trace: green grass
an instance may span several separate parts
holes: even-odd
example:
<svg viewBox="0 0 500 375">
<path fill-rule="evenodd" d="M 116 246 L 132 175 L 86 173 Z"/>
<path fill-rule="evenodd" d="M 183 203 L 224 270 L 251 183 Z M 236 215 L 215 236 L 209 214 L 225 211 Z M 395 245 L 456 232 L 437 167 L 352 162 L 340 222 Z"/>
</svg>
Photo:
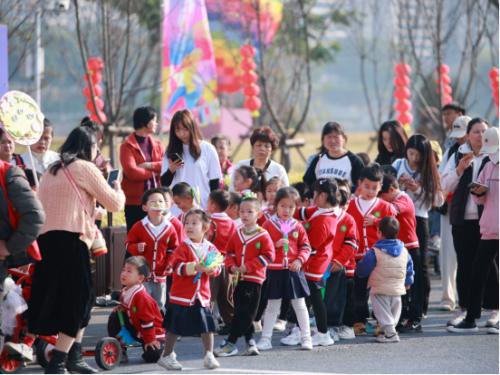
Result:
<svg viewBox="0 0 500 375">
<path fill-rule="evenodd" d="M 353 133 L 349 134 L 349 139 L 347 144 L 347 148 L 354 153 L 363 152 L 367 152 L 372 160 L 376 157 L 376 144 L 373 144 L 370 150 L 371 139 L 375 134 L 372 132 L 362 132 L 360 133 Z M 300 182 L 305 171 L 305 163 L 296 150 L 291 150 L 292 169 L 288 172 L 290 183 Z M 296 138 L 304 139 L 305 143 L 301 150 L 306 158 L 317 152 L 320 142 L 320 132 L 315 133 L 301 133 Z M 233 161 L 236 162 L 250 158 L 251 150 L 249 141 L 247 139 L 237 154 L 233 155 Z M 113 214 L 113 226 L 125 225 L 125 221 L 124 212 Z M 64 140 L 63 138 L 54 138 L 51 149 L 58 150 Z M 16 146 L 16 152 L 21 153 L 25 153 L 25 147 L 21 146 Z M 278 150 L 274 155 L 273 159 L 279 162 L 281 157 L 280 153 Z M 105 146 L 102 151 L 105 156 L 109 157 L 109 147 Z M 103 226 L 107 226 L 107 217 L 103 222 Z M 237 143 L 233 143 L 233 148 L 236 148 Z"/>
</svg>

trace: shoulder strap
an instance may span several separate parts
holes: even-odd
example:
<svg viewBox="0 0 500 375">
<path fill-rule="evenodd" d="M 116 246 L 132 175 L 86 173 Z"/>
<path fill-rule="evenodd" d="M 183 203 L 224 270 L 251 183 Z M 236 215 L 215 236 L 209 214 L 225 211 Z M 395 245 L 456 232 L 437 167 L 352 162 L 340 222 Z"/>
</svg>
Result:
<svg viewBox="0 0 500 375">
<path fill-rule="evenodd" d="M 77 195 L 83 210 L 84 210 L 85 214 L 92 220 L 94 220 L 93 216 L 88 212 L 86 207 L 83 201 L 83 199 L 80 193 L 80 190 L 77 185 L 72 175 L 66 166 L 62 166 L 61 170 L 62 169 L 69 181 L 75 191 Z"/>
</svg>

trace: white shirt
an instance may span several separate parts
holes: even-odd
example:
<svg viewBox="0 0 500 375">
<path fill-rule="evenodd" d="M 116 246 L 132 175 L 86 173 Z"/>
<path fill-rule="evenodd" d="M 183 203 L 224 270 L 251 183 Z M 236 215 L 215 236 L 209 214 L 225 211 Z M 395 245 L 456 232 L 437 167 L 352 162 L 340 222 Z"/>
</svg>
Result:
<svg viewBox="0 0 500 375">
<path fill-rule="evenodd" d="M 361 211 L 363 215 L 366 215 L 367 212 L 372 206 L 375 202 L 377 198 L 374 198 L 370 200 L 366 200 L 359 197 L 358 200 L 359 207 L 361 208 Z"/>
<path fill-rule="evenodd" d="M 60 160 L 59 154 L 56 152 L 51 150 L 47 150 L 44 154 L 40 154 L 32 151 L 33 159 L 35 166 L 35 168 L 32 166 L 30 157 L 28 152 L 21 155 L 25 164 L 26 169 L 36 170 L 37 174 L 43 174 L 49 167 L 53 163 Z"/>
<path fill-rule="evenodd" d="M 271 159 L 269 165 L 264 174 L 266 181 L 269 181 L 273 177 L 278 177 L 282 182 L 283 186 L 289 186 L 288 176 L 284 167 L 280 164 L 272 160 Z M 252 158 L 251 159 L 243 160 L 237 163 L 233 170 L 233 173 L 231 177 L 231 182 L 230 191 L 234 191 L 234 174 L 237 169 L 241 166 L 250 166 Z"/>
<path fill-rule="evenodd" d="M 167 227 L 171 225 L 170 220 L 166 217 L 162 217 L 162 221 L 157 225 L 153 224 L 146 215 L 142 220 L 144 226 L 147 226 L 154 236 L 156 237 Z"/>
<path fill-rule="evenodd" d="M 170 187 L 180 182 L 185 182 L 195 189 L 199 195 L 200 199 L 200 206 L 205 210 L 210 192 L 209 181 L 215 179 L 222 179 L 222 174 L 218 156 L 215 147 L 206 141 L 201 141 L 201 154 L 196 161 L 189 152 L 189 145 L 183 145 L 183 153 L 182 158 L 184 162 L 184 166 L 176 170 Z M 168 169 L 168 157 L 165 153 L 162 164 L 161 174 L 163 175 Z"/>
</svg>

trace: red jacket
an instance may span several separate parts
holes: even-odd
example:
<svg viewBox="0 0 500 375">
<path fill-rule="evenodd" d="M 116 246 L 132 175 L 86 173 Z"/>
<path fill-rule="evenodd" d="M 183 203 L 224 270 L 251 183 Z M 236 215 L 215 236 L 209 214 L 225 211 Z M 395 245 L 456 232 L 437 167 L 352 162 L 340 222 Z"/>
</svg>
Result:
<svg viewBox="0 0 500 375">
<path fill-rule="evenodd" d="M 302 211 L 306 216 L 310 215 L 309 217 L 305 217 L 307 221 L 304 224 L 312 249 L 311 255 L 304 267 L 305 276 L 308 280 L 315 281 L 320 281 L 332 260 L 333 252 L 333 244 L 337 227 L 338 220 L 334 209 L 320 209 L 316 207 L 312 207 Z"/>
<path fill-rule="evenodd" d="M 311 253 L 311 249 L 307 235 L 305 230 L 301 223 L 291 218 L 292 223 L 291 225 L 293 229 L 289 233 L 287 237 L 289 241 L 288 252 L 286 255 L 283 247 L 277 248 L 275 245 L 275 258 L 273 262 L 269 264 L 268 268 L 274 270 L 280 270 L 287 269 L 289 265 L 297 259 L 301 261 L 303 266 L 307 261 Z M 279 219 L 274 215 L 264 224 L 263 229 L 267 230 L 273 242 L 275 243 L 284 237 L 283 233 L 280 228 Z"/>
<path fill-rule="evenodd" d="M 398 238 L 402 241 L 408 250 L 414 249 L 419 247 L 419 243 L 416 231 L 416 220 L 414 204 L 411 198 L 406 193 L 401 191 L 391 203 L 397 212 L 397 216 L 396 217 L 399 222 L 400 226 L 399 234 Z"/>
<path fill-rule="evenodd" d="M 358 250 L 358 235 L 356 223 L 352 216 L 344 210 L 339 210 L 337 229 L 333 245 L 333 257 L 332 261 L 340 264 L 345 267 L 345 273 L 347 277 L 353 277 L 356 266 L 355 256 Z"/>
<path fill-rule="evenodd" d="M 179 243 L 181 243 L 185 240 L 185 236 L 182 223 L 178 218 L 174 216 L 169 213 L 169 214 L 166 215 L 166 217 L 172 224 L 177 234 L 177 236 Z"/>
<path fill-rule="evenodd" d="M 165 330 L 163 327 L 163 318 L 161 314 L 157 303 L 147 292 L 144 286 L 141 284 L 128 289 L 123 289 L 120 298 L 121 306 L 125 311 L 129 318 L 130 323 L 135 329 L 137 337 L 142 340 L 144 344 L 148 344 L 156 340 L 165 340 Z"/>
<path fill-rule="evenodd" d="M 224 255 L 226 255 L 226 250 L 229 241 L 236 229 L 236 226 L 234 222 L 227 214 L 223 212 L 224 213 L 215 213 L 211 215 L 211 224 L 210 231 L 208 235 L 208 240 L 213 243 L 216 248 Z"/>
<path fill-rule="evenodd" d="M 171 267 L 172 263 L 172 255 L 179 243 L 176 232 L 174 227 L 168 219 L 164 219 L 162 231 L 156 236 L 152 229 L 152 225 L 147 216 L 140 221 L 134 224 L 127 235 L 126 249 L 132 255 L 139 255 L 145 257 L 151 270 L 151 280 L 155 282 L 162 282 L 166 281 L 167 269 Z M 138 243 L 143 242 L 146 244 L 143 253 L 138 251 Z"/>
<path fill-rule="evenodd" d="M 175 251 L 173 264 L 174 270 L 173 275 L 172 286 L 170 292 L 170 303 L 186 306 L 191 306 L 195 304 L 198 299 L 202 307 L 206 307 L 210 306 L 211 293 L 210 290 L 210 275 L 203 272 L 196 282 L 194 282 L 196 274 L 192 275 L 188 275 L 188 263 L 199 263 L 205 258 L 199 256 L 196 252 L 194 244 L 188 239 L 180 244 Z M 202 245 L 205 254 L 211 249 L 217 250 L 210 242 L 205 240 Z M 220 273 L 220 266 L 211 276 L 216 278 Z"/>
<path fill-rule="evenodd" d="M 363 214 L 359 202 L 359 196 L 350 201 L 347 211 L 355 220 L 358 232 L 359 248 L 356 257 L 357 261 L 361 259 L 369 248 L 371 248 L 379 239 L 377 233 L 377 227 L 378 223 L 383 217 L 390 216 L 396 216 L 395 210 L 392 205 L 376 197 L 374 202 L 364 215 Z M 364 220 L 367 215 L 372 215 L 376 217 L 374 225 L 368 226 L 364 225 Z"/>
<path fill-rule="evenodd" d="M 225 265 L 230 273 L 233 266 L 240 267 L 243 263 L 247 271 L 239 277 L 241 280 L 261 284 L 263 283 L 266 277 L 266 269 L 269 263 L 273 262 L 275 255 L 274 245 L 268 232 L 261 227 L 257 227 L 257 232 L 249 237 L 244 236 L 243 231 L 243 226 L 239 226 L 234 233 L 229 242 L 227 249 Z"/>
<path fill-rule="evenodd" d="M 258 218 L 257 223 L 260 226 L 262 226 L 271 218 L 274 213 L 270 211 L 271 210 L 267 207 L 262 210 L 262 215 Z"/>
<path fill-rule="evenodd" d="M 157 186 L 160 186 L 160 175 L 163 155 L 164 151 L 161 142 L 151 137 L 150 138 L 152 145 L 152 159 L 153 171 L 138 167 L 139 164 L 146 162 L 145 158 L 141 150 L 133 133 L 127 137 L 120 147 L 120 161 L 123 173 L 122 188 L 126 197 L 126 205 L 141 205 L 141 199 L 144 192 L 145 181 L 149 180 L 154 175 Z"/>
</svg>

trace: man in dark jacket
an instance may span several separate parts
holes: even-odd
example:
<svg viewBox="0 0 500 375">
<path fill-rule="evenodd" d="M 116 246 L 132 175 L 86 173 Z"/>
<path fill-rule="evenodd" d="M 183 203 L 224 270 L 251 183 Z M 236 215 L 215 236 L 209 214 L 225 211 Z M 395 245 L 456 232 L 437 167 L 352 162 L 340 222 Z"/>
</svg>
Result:
<svg viewBox="0 0 500 375">
<path fill-rule="evenodd" d="M 12 166 L 2 161 L 0 167 L 0 178 L 5 179 L 5 184 L 0 184 L 0 289 L 3 285 L 3 282 L 7 274 L 7 269 L 13 265 L 19 265 L 26 257 L 26 250 L 31 243 L 36 239 L 41 229 L 45 219 L 45 215 L 41 204 L 32 190 L 23 172 L 20 168 Z M 6 200 L 6 195 L 19 217 L 17 228 L 13 229 L 9 219 L 8 208 Z M 6 192 L 4 191 L 2 186 L 6 186 Z"/>
</svg>

